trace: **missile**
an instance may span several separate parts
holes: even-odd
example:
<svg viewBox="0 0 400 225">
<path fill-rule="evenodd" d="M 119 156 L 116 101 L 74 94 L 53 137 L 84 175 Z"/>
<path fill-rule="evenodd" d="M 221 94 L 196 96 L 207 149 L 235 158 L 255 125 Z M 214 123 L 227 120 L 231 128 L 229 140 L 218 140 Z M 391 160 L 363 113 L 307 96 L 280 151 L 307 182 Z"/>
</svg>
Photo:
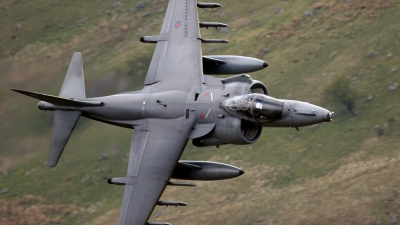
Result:
<svg viewBox="0 0 400 225">
<path fill-rule="evenodd" d="M 252 72 L 260 70 L 265 68 L 269 65 L 264 61 L 250 57 L 230 55 L 211 55 L 207 56 L 203 56 L 203 68 L 204 74 L 215 75 L 224 75 L 239 74 Z"/>
<path fill-rule="evenodd" d="M 244 174 L 244 171 L 237 167 L 230 165 L 216 162 L 204 161 L 190 161 L 182 160 L 178 162 L 178 163 L 171 177 L 175 179 L 192 180 L 200 180 L 204 181 L 219 180 L 234 178 Z"/>
</svg>

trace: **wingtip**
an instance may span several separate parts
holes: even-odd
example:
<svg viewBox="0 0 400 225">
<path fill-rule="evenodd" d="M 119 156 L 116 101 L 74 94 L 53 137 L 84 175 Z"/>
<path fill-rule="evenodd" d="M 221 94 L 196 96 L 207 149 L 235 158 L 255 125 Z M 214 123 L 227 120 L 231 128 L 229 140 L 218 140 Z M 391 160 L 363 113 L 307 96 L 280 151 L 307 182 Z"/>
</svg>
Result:
<svg viewBox="0 0 400 225">
<path fill-rule="evenodd" d="M 29 91 L 22 90 L 18 89 L 10 89 L 10 90 L 21 94 L 28 95 Z"/>
<path fill-rule="evenodd" d="M 58 161 L 56 160 L 49 160 L 48 163 L 48 167 L 55 167 L 57 165 Z"/>
</svg>

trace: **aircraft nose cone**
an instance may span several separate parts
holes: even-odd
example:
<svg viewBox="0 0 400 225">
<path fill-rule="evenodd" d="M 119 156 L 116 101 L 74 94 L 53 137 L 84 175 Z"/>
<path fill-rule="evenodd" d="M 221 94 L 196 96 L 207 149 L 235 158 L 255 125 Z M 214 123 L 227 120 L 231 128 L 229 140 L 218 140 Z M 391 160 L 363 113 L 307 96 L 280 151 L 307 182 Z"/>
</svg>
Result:
<svg viewBox="0 0 400 225">
<path fill-rule="evenodd" d="M 265 68 L 269 66 L 268 63 L 264 62 L 263 65 L 264 69 Z"/>
<path fill-rule="evenodd" d="M 320 106 L 318 111 L 319 111 L 318 115 L 319 114 L 322 121 L 327 122 L 332 122 L 333 120 L 333 118 L 334 112 L 331 112 L 331 111 L 321 107 Z"/>
<path fill-rule="evenodd" d="M 333 120 L 333 118 L 334 112 L 329 112 L 327 115 L 327 120 L 328 122 L 332 122 Z"/>
<path fill-rule="evenodd" d="M 330 111 L 322 107 L 305 102 L 295 101 L 290 101 L 291 104 L 293 109 L 292 118 L 293 123 L 292 126 L 297 127 L 301 126 L 305 126 L 319 123 L 324 122 L 330 122 L 332 121 L 333 113 Z"/>
</svg>

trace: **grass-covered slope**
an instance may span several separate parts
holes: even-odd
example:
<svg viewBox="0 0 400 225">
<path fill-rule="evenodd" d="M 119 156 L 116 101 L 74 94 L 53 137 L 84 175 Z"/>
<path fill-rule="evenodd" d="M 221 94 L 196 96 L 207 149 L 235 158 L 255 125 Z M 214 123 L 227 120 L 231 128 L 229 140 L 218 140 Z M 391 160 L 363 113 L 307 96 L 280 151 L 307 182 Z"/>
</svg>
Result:
<svg viewBox="0 0 400 225">
<path fill-rule="evenodd" d="M 268 62 L 271 66 L 250 76 L 266 84 L 271 95 L 275 97 L 302 100 L 317 104 L 336 112 L 335 122 L 299 129 L 264 128 L 259 142 L 248 146 L 222 146 L 218 148 L 196 148 L 189 144 L 183 155 L 184 159 L 220 161 L 238 166 L 246 171 L 245 175 L 232 180 L 212 182 L 198 182 L 196 188 L 168 187 L 162 198 L 180 200 L 188 203 L 188 207 L 156 207 L 151 219 L 179 224 L 361 224 L 388 223 L 400 214 L 399 178 L 400 166 L 399 122 L 400 116 L 400 89 L 390 90 L 400 79 L 398 70 L 400 59 L 400 25 L 399 2 L 379 0 L 325 1 L 219 1 L 225 7 L 214 10 L 199 10 L 200 21 L 217 21 L 229 24 L 229 30 L 201 29 L 203 38 L 228 38 L 229 44 L 203 44 L 203 54 L 232 54 L 256 57 Z M 10 87 L 58 95 L 73 51 L 83 52 L 87 96 L 98 96 L 141 88 L 155 45 L 139 43 L 139 36 L 158 34 L 168 1 L 90 1 L 0 1 L 0 170 L 0 213 L 0 224 L 86 224 L 117 224 L 122 197 L 123 188 L 106 184 L 106 178 L 124 176 L 126 171 L 131 134 L 129 130 L 81 119 L 57 167 L 50 170 L 46 165 L 53 113 L 36 110 L 36 101 L 9 91 Z M 345 76 L 360 94 L 355 109 L 358 115 L 354 117 L 342 105 L 323 94 L 326 87 L 338 76 Z"/>
</svg>

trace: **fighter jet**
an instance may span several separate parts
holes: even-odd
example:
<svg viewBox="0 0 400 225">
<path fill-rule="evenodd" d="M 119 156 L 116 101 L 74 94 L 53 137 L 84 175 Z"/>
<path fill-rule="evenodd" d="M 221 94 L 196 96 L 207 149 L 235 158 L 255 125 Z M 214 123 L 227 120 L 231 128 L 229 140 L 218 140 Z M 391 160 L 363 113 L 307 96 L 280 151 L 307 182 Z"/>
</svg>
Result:
<svg viewBox="0 0 400 225">
<path fill-rule="evenodd" d="M 228 25 L 215 22 L 199 22 L 196 8 L 217 8 L 222 5 L 215 3 L 198 3 L 194 0 L 169 0 L 165 18 L 159 35 L 142 37 L 141 42 L 156 44 L 155 49 L 142 90 L 101 97 L 87 98 L 85 92 L 83 66 L 81 53 L 74 53 L 59 95 L 55 96 L 30 91 L 11 89 L 42 101 L 38 105 L 39 109 L 54 111 L 54 118 L 48 167 L 56 166 L 76 124 L 81 116 L 120 127 L 134 129 L 131 144 L 128 169 L 126 177 L 108 179 L 109 184 L 125 185 L 119 225 L 155 225 L 170 224 L 166 222 L 148 222 L 149 217 L 156 205 L 186 206 L 184 202 L 163 200 L 159 199 L 167 185 L 182 186 L 192 186 L 195 184 L 169 181 L 171 178 L 189 180 L 219 180 L 237 177 L 245 173 L 240 168 L 222 163 L 202 161 L 178 161 L 188 141 L 192 140 L 193 145 L 200 147 L 230 144 L 239 145 L 252 144 L 258 140 L 264 127 L 298 127 L 332 121 L 333 113 L 326 109 L 306 102 L 273 98 L 269 94 L 265 85 L 245 74 L 265 68 L 269 65 L 260 59 L 233 55 L 227 56 L 222 55 L 202 56 L 201 43 L 229 43 L 225 40 L 201 38 L 200 28 L 220 28 Z M 235 74 L 228 78 L 217 78 L 212 75 Z"/>
</svg>

